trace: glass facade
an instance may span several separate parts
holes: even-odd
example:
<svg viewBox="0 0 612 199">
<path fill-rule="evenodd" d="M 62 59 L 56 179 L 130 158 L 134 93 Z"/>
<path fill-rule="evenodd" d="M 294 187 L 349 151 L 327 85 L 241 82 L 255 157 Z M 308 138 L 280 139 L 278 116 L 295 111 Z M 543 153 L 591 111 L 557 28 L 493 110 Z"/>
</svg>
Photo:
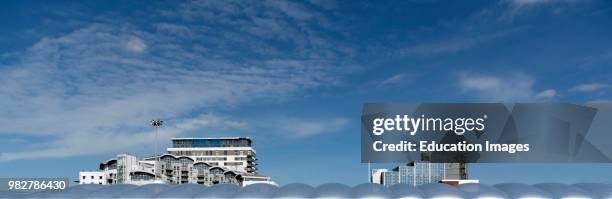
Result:
<svg viewBox="0 0 612 199">
<path fill-rule="evenodd" d="M 384 185 L 389 186 L 396 184 L 399 184 L 399 181 L 398 172 L 390 171 L 391 172 L 386 172 L 384 173 L 383 182 Z"/>
<path fill-rule="evenodd" d="M 383 184 L 386 186 L 391 186 L 397 184 L 408 184 L 414 186 L 422 185 L 423 184 L 436 183 L 444 179 L 447 179 L 446 173 L 449 168 L 455 168 L 446 166 L 454 163 L 441 163 L 419 162 L 414 162 L 410 164 L 397 167 L 391 171 L 385 172 L 383 179 Z"/>
<path fill-rule="evenodd" d="M 131 180 L 136 181 L 149 181 L 154 180 L 155 176 L 152 174 L 140 172 L 136 172 L 132 174 L 131 175 Z"/>
<path fill-rule="evenodd" d="M 251 140 L 248 138 L 193 138 L 191 139 L 172 139 L 172 146 L 175 148 L 180 148 L 201 147 L 251 147 Z"/>
<path fill-rule="evenodd" d="M 253 156 L 255 155 L 253 151 L 251 150 L 188 150 L 184 151 L 180 150 L 182 151 L 169 151 L 168 153 L 173 155 L 180 156 L 219 156 L 238 155 L 246 155 Z"/>
<path fill-rule="evenodd" d="M 118 156 L 117 159 L 117 182 L 119 183 L 123 183 L 127 180 L 125 179 L 126 173 L 126 165 L 127 161 L 125 156 Z"/>
</svg>

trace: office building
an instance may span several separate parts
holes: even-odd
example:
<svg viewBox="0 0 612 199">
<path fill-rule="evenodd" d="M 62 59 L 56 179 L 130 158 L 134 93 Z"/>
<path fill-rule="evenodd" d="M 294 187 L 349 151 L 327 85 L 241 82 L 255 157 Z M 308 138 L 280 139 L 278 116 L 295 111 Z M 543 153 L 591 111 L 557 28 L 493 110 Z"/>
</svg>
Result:
<svg viewBox="0 0 612 199">
<path fill-rule="evenodd" d="M 464 164 L 460 163 L 433 163 L 425 161 L 419 161 L 396 167 L 390 170 L 382 169 L 376 169 L 372 170 L 372 178 L 370 182 L 373 183 L 382 184 L 386 186 L 391 186 L 397 184 L 407 184 L 415 186 L 432 183 L 438 183 L 444 180 L 450 179 L 461 180 L 466 178 L 466 172 L 461 170 L 464 168 Z"/>
</svg>

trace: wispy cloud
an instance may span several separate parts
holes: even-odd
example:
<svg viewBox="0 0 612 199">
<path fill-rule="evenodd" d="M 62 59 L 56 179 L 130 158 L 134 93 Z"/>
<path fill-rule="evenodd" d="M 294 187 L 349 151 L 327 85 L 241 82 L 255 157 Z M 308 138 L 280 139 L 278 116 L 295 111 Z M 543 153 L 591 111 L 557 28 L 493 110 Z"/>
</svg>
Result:
<svg viewBox="0 0 612 199">
<path fill-rule="evenodd" d="M 246 130 L 250 128 L 250 126 L 247 122 L 243 121 L 238 121 L 232 120 L 226 116 L 224 117 L 213 114 L 207 113 L 209 114 L 203 114 L 196 117 L 192 117 L 183 119 L 175 125 L 175 128 L 182 131 L 190 131 L 199 130 L 203 128 L 210 129 L 229 129 Z"/>
<path fill-rule="evenodd" d="M 338 4 L 339 3 L 335 0 L 309 0 L 309 2 L 313 4 L 321 7 L 325 9 L 333 9 L 337 8 Z"/>
<path fill-rule="evenodd" d="M 487 40 L 491 37 L 483 36 L 478 36 L 476 37 L 457 37 L 442 41 L 438 41 L 430 43 L 425 43 L 405 48 L 399 51 L 401 54 L 412 55 L 429 55 L 443 53 L 452 53 L 456 52 L 473 47 L 477 44 Z"/>
<path fill-rule="evenodd" d="M 547 89 L 539 92 L 535 92 L 534 89 L 535 80 L 531 77 L 527 75 L 517 73 L 513 74 L 509 74 L 501 76 L 485 75 L 479 74 L 465 73 L 458 76 L 457 83 L 463 93 L 467 95 L 473 95 L 477 98 L 488 101 L 501 102 L 517 102 L 536 101 L 549 100 L 555 97 L 558 93 L 553 89 Z"/>
<path fill-rule="evenodd" d="M 592 100 L 587 102 L 587 104 L 592 104 L 601 103 L 599 104 L 603 103 L 607 103 L 612 104 L 612 100 L 598 99 L 596 100 Z"/>
<path fill-rule="evenodd" d="M 444 37 L 436 38 L 431 41 L 421 41 L 418 43 L 411 44 L 399 50 L 399 54 L 403 55 L 430 56 L 441 54 L 455 53 L 470 49 L 491 41 L 501 39 L 512 34 L 521 32 L 529 28 L 530 25 L 518 26 L 512 21 L 517 17 L 521 15 L 531 8 L 543 6 L 555 5 L 556 10 L 555 12 L 559 12 L 561 6 L 556 5 L 565 5 L 580 1 L 566 0 L 553 1 L 551 0 L 501 0 L 491 4 L 463 19 L 459 20 L 450 20 L 442 23 L 436 24 L 424 31 L 428 34 L 431 29 L 438 30 L 444 30 L 450 33 Z"/>
<path fill-rule="evenodd" d="M 68 132 L 47 143 L 43 143 L 44 148 L 31 150 L 4 152 L 0 153 L 0 161 L 6 161 L 24 159 L 49 158 L 60 158 L 80 155 L 99 154 L 123 151 L 132 150 L 136 147 L 149 146 L 152 150 L 154 147 L 156 131 L 151 128 L 143 129 L 130 131 L 117 129 L 82 132 Z M 240 121 L 229 120 L 229 119 L 211 114 L 205 114 L 199 116 L 177 120 L 165 121 L 168 125 L 164 126 L 158 130 L 158 140 L 164 142 L 172 137 L 179 136 L 185 132 L 200 130 L 235 129 L 241 130 L 248 127 L 247 123 Z M 33 144 L 28 142 L 19 145 L 27 146 Z M 145 125 L 148 123 L 144 120 L 141 125 Z M 40 148 L 38 147 L 29 146 L 33 148 Z M 80 122 L 83 120 L 78 120 L 75 122 Z M 48 130 L 54 130 L 52 127 Z"/>
<path fill-rule="evenodd" d="M 508 2 L 513 5 L 512 6 L 516 7 L 520 7 L 531 6 L 540 4 L 549 3 L 552 1 L 548 0 L 510 0 Z"/>
<path fill-rule="evenodd" d="M 183 2 L 175 9 L 167 9 L 159 12 L 163 15 L 175 19 L 181 19 L 191 23 L 195 22 L 203 24 L 196 27 L 204 32 L 193 36 L 197 39 L 213 36 L 218 39 L 219 47 L 239 46 L 244 49 L 251 50 L 251 54 L 263 56 L 274 56 L 291 57 L 298 56 L 303 58 L 334 59 L 338 56 L 345 55 L 353 48 L 350 43 L 345 43 L 329 38 L 330 34 L 323 33 L 338 33 L 337 26 L 328 20 L 326 15 L 315 9 L 311 9 L 303 3 L 273 0 L 260 1 L 262 2 L 238 1 L 195 1 Z M 290 51 L 277 48 L 286 45 L 293 47 Z M 224 32 L 212 31 L 222 27 Z"/>
<path fill-rule="evenodd" d="M 312 119 L 298 118 L 285 118 L 277 120 L 274 124 L 273 122 L 274 126 L 279 132 L 289 136 L 290 137 L 295 137 L 299 138 L 304 137 L 308 137 L 326 133 L 332 133 L 337 132 L 347 127 L 349 123 L 349 120 L 345 118 Z"/>
<path fill-rule="evenodd" d="M 537 99 L 542 99 L 547 100 L 555 98 L 557 95 L 557 94 L 556 90 L 552 89 L 549 89 L 542 91 L 536 94 L 535 97 Z"/>
<path fill-rule="evenodd" d="M 402 85 L 412 81 L 417 78 L 421 74 L 405 73 L 396 73 L 384 78 L 368 81 L 359 86 L 358 91 L 361 94 L 365 94 L 372 90 L 382 89 L 395 88 Z"/>
<path fill-rule="evenodd" d="M 502 0 L 498 5 L 493 8 L 489 8 L 490 11 L 497 10 L 498 19 L 511 21 L 515 18 L 525 14 L 530 10 L 537 8 L 548 8 L 552 14 L 558 15 L 562 12 L 564 8 L 572 4 L 585 2 L 587 1 L 567 0 Z"/>
<path fill-rule="evenodd" d="M 179 135 L 186 131 L 202 128 L 214 128 L 240 130 L 252 128 L 248 123 L 234 120 L 227 116 L 193 114 L 218 108 L 239 106 L 248 102 L 274 100 L 323 85 L 333 85 L 341 74 L 336 67 L 347 63 L 341 60 L 346 54 L 334 47 L 346 45 L 319 35 L 316 31 L 333 31 L 306 21 L 311 17 L 323 17 L 298 4 L 272 1 L 258 7 L 267 11 L 260 15 L 249 11 L 249 2 L 195 1 L 161 11 L 163 16 L 152 17 L 152 27 L 143 27 L 132 24 L 127 19 L 118 23 L 107 22 L 89 24 L 63 34 L 43 38 L 27 50 L 15 53 L 1 67 L 0 105 L 4 107 L 0 115 L 0 134 L 10 135 L 14 134 L 45 137 L 50 139 L 37 144 L 36 150 L 26 147 L 1 153 L 0 160 L 27 158 L 64 157 L 78 155 L 105 153 L 139 147 L 152 143 L 151 131 L 147 124 L 148 119 L 160 117 L 168 121 L 168 127 L 164 128 L 165 136 Z M 263 38 L 254 31 L 246 31 L 253 27 L 271 30 L 273 26 L 278 26 L 275 33 L 277 37 Z M 301 13 L 286 13 L 301 8 Z M 322 131 L 312 127 L 314 133 Z M 240 20 L 232 20 L 237 16 L 241 16 Z M 287 50 L 288 45 L 294 49 Z"/>
<path fill-rule="evenodd" d="M 377 83 L 377 87 L 381 87 L 386 86 L 398 84 L 405 81 L 408 77 L 408 75 L 407 74 L 399 73 L 401 74 L 396 74 L 389 77 Z"/>
<path fill-rule="evenodd" d="M 280 10 L 286 15 L 295 19 L 300 20 L 308 20 L 312 18 L 312 13 L 306 11 L 304 7 L 298 4 L 296 4 L 290 1 L 274 0 L 268 0 L 267 3 L 271 6 Z"/>
<path fill-rule="evenodd" d="M 612 63 L 612 50 L 609 50 L 602 53 L 594 55 L 583 57 L 578 59 L 578 61 L 582 67 L 595 67 L 602 66 L 606 67 Z"/>
<path fill-rule="evenodd" d="M 600 83 L 591 83 L 589 84 L 580 84 L 575 86 L 570 89 L 571 91 L 584 92 L 591 92 L 607 88 L 610 86 L 608 84 Z"/>
<path fill-rule="evenodd" d="M 455 53 L 467 50 L 497 39 L 500 39 L 515 33 L 523 31 L 529 28 L 528 26 L 501 27 L 494 30 L 490 30 L 490 25 L 488 19 L 480 19 L 490 17 L 486 16 L 474 15 L 467 21 L 459 23 L 455 22 L 441 25 L 443 27 L 436 27 L 439 28 L 450 26 L 454 28 L 452 30 L 453 34 L 445 35 L 441 38 L 437 38 L 431 41 L 424 41 L 407 46 L 398 50 L 398 54 L 402 55 L 427 57 L 442 54 L 448 54 Z"/>
</svg>

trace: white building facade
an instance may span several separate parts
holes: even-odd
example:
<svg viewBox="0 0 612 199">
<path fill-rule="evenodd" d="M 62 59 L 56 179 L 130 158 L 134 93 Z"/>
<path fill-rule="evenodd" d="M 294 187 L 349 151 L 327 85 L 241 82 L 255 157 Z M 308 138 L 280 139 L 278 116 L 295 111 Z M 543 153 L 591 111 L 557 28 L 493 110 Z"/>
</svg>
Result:
<svg viewBox="0 0 612 199">
<path fill-rule="evenodd" d="M 252 142 L 250 138 L 246 137 L 227 137 L 225 138 L 172 138 L 172 147 L 167 149 L 169 154 L 177 156 L 184 156 L 189 157 L 199 162 L 205 162 L 212 166 L 217 166 L 244 173 L 257 174 L 256 161 L 256 151 L 251 147 Z"/>
<path fill-rule="evenodd" d="M 276 184 L 268 177 L 257 175 L 255 151 L 251 146 L 252 141 L 246 137 L 239 137 L 235 138 L 172 138 L 172 147 L 168 149 L 166 154 L 149 157 L 143 160 L 139 160 L 133 155 L 121 154 L 101 164 L 98 171 L 80 171 L 78 184 L 141 184 L 158 183 L 181 184 L 189 183 L 210 185 L 223 183 L 245 185 L 260 183 Z"/>
<path fill-rule="evenodd" d="M 433 163 L 426 161 L 410 162 L 409 164 L 396 167 L 390 170 L 384 169 L 372 169 L 370 183 L 382 184 L 386 186 L 391 186 L 397 184 L 407 184 L 413 186 L 417 186 L 432 183 L 439 183 L 445 180 L 465 180 L 467 174 L 465 170 L 461 169 L 465 167 L 460 163 Z"/>
<path fill-rule="evenodd" d="M 79 182 L 79 184 L 107 184 L 106 181 L 107 176 L 105 172 L 103 171 L 82 171 L 80 172 L 79 173 L 79 178 L 78 176 Z"/>
<path fill-rule="evenodd" d="M 386 169 L 372 169 L 370 175 L 370 182 L 372 183 L 379 184 L 383 184 L 384 182 L 384 174 L 389 171 Z"/>
</svg>

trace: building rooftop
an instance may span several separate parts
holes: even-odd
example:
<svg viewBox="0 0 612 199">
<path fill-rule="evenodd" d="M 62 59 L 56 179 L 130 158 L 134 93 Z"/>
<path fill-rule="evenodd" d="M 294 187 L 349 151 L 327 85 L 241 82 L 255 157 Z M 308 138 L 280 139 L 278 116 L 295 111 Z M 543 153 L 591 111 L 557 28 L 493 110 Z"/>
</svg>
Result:
<svg viewBox="0 0 612 199">
<path fill-rule="evenodd" d="M 201 139 L 210 140 L 225 140 L 242 139 L 246 139 L 251 140 L 251 138 L 249 137 L 218 137 L 214 138 L 210 137 L 198 137 L 200 138 L 192 137 L 180 137 L 176 138 L 171 138 L 171 140 L 197 140 Z"/>
<path fill-rule="evenodd" d="M 216 138 L 172 138 L 172 148 L 184 148 L 205 147 L 251 147 L 252 140 L 248 137 L 220 137 Z"/>
</svg>

